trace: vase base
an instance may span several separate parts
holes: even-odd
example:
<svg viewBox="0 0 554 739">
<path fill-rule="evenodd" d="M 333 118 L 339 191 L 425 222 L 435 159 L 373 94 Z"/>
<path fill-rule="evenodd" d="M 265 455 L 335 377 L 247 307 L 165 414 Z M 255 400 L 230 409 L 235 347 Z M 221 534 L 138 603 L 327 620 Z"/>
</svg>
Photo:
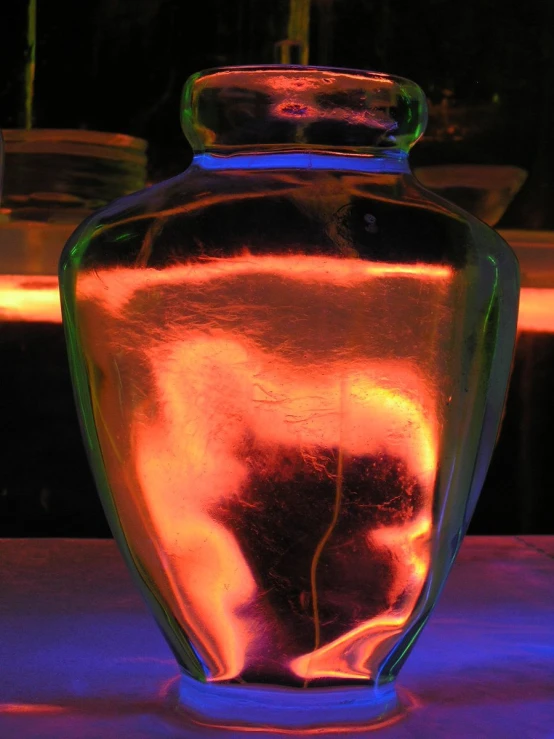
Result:
<svg viewBox="0 0 554 739">
<path fill-rule="evenodd" d="M 404 711 L 394 683 L 378 686 L 299 689 L 295 688 L 267 687 L 259 685 L 220 685 L 213 683 L 201 683 L 183 674 L 177 687 L 179 709 L 197 724 L 222 729 L 255 729 L 285 733 L 318 730 L 318 734 L 325 730 L 336 732 L 370 728 L 399 719 Z"/>
</svg>

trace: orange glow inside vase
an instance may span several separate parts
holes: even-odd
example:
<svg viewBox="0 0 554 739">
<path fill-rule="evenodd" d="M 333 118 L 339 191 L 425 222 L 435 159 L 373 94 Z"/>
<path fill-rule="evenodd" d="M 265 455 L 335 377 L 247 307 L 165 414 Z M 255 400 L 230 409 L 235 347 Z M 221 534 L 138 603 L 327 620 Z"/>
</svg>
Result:
<svg viewBox="0 0 554 739">
<path fill-rule="evenodd" d="M 369 659 L 389 649 L 413 613 L 429 571 L 434 487 L 438 464 L 440 423 L 450 391 L 441 374 L 444 354 L 434 320 L 422 295 L 443 310 L 451 310 L 454 273 L 450 267 L 377 263 L 319 256 L 244 256 L 212 260 L 162 269 L 105 269 L 81 275 L 77 284 L 81 329 L 88 345 L 93 406 L 103 454 L 124 527 L 153 531 L 157 549 L 136 553 L 158 571 L 164 594 L 213 681 L 274 679 L 289 684 L 337 683 L 373 679 Z M 422 311 L 422 331 L 408 343 L 383 294 L 397 290 Z M 103 327 L 105 341 L 93 340 L 98 325 Z M 305 535 L 288 541 L 288 536 L 305 526 Z M 340 582 L 350 583 L 341 597 Z"/>
</svg>

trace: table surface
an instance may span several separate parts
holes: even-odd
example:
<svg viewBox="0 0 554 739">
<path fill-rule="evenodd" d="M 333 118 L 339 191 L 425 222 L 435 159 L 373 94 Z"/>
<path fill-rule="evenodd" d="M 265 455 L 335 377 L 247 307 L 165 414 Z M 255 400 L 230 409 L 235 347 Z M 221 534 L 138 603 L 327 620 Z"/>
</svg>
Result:
<svg viewBox="0 0 554 739">
<path fill-rule="evenodd" d="M 137 593 L 113 541 L 85 540 L 0 540 L 0 739 L 116 739 L 219 737 L 223 739 L 275 739 L 275 734 L 201 730 L 176 718 L 167 693 L 178 673 L 176 663 Z M 554 739 L 554 537 L 467 537 L 437 608 L 400 675 L 398 685 L 411 695 L 413 706 L 399 723 L 375 731 L 356 732 L 355 739 L 432 739 L 436 737 L 483 739 Z"/>
</svg>

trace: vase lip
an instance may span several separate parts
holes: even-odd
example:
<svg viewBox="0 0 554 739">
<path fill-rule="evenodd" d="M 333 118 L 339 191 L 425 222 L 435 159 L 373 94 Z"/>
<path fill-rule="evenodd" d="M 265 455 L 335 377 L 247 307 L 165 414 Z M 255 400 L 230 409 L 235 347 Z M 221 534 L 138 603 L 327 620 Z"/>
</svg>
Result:
<svg viewBox="0 0 554 739">
<path fill-rule="evenodd" d="M 275 64 L 254 64 L 250 65 L 225 65 L 205 68 L 188 77 L 187 83 L 217 75 L 239 73 L 253 73 L 257 72 L 270 73 L 296 72 L 332 74 L 366 80 L 387 81 L 397 84 L 412 86 L 417 89 L 421 89 L 419 85 L 409 78 L 399 75 L 376 71 L 357 68 L 313 65 Z"/>
<path fill-rule="evenodd" d="M 188 78 L 183 93 L 181 113 L 182 127 L 195 153 L 205 151 L 224 153 L 246 147 L 251 148 L 273 146 L 305 148 L 326 148 L 333 151 L 368 152 L 387 149 L 408 151 L 423 133 L 427 118 L 426 100 L 422 89 L 409 79 L 379 72 L 336 67 L 268 64 L 217 67 L 200 71 Z"/>
</svg>

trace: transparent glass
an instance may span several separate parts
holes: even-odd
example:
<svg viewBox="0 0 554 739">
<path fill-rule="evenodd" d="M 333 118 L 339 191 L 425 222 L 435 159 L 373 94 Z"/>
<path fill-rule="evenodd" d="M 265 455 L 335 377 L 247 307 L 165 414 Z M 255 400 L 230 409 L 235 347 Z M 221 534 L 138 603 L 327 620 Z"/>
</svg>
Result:
<svg viewBox="0 0 554 739">
<path fill-rule="evenodd" d="M 60 267 L 63 312 L 73 375 L 86 440 L 100 492 L 117 539 L 182 667 L 181 705 L 202 724 L 299 730 L 365 724 L 388 717 L 397 707 L 395 678 L 431 611 L 456 554 L 478 496 L 498 432 L 513 352 L 518 304 L 518 266 L 511 250 L 491 228 L 423 189 L 410 172 L 406 153 L 425 128 L 425 98 L 415 83 L 381 74 L 347 70 L 277 66 L 219 69 L 193 76 L 185 88 L 182 120 L 195 154 L 191 167 L 177 178 L 115 203 L 87 220 L 65 248 Z"/>
</svg>

